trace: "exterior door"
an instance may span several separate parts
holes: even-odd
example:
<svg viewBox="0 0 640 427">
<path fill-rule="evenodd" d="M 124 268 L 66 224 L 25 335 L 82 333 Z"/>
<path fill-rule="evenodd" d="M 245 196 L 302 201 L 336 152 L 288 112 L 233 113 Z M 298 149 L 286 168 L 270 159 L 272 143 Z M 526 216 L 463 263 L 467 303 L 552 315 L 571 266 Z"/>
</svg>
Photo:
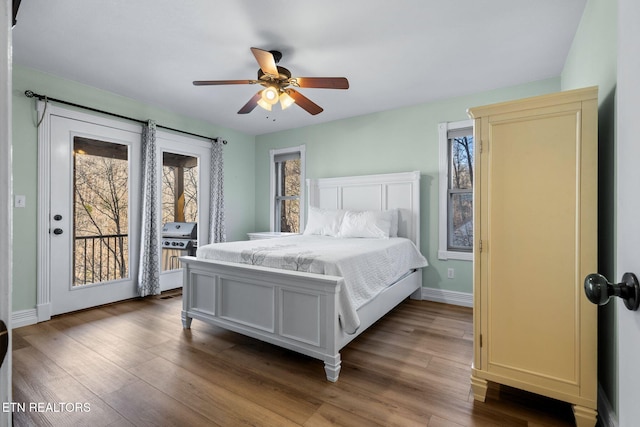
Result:
<svg viewBox="0 0 640 427">
<path fill-rule="evenodd" d="M 161 226 L 168 222 L 196 222 L 198 227 L 197 241 L 201 244 L 208 243 L 209 213 L 210 166 L 211 142 L 163 132 L 157 132 L 158 162 L 160 182 Z M 185 251 L 159 248 L 161 264 L 160 286 L 162 291 L 182 287 L 183 273 L 179 260 L 181 256 L 190 255 Z"/>
<path fill-rule="evenodd" d="M 51 114 L 50 119 L 50 147 L 49 188 L 40 190 L 49 191 L 49 215 L 48 239 L 50 262 L 51 315 L 59 314 L 134 297 L 137 293 L 138 246 L 140 201 L 140 127 L 96 119 L 95 123 Z"/>
</svg>

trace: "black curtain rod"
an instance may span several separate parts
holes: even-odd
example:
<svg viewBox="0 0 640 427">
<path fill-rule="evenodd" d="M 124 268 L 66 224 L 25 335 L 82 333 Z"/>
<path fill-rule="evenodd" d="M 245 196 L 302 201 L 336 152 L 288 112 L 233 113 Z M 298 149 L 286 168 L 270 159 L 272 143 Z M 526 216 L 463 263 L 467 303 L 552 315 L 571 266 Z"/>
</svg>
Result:
<svg viewBox="0 0 640 427">
<path fill-rule="evenodd" d="M 136 122 L 142 124 L 146 124 L 149 122 L 142 120 L 133 118 L 86 106 L 42 95 L 32 92 L 34 91 L 26 90 L 24 94 L 29 98 L 38 98 L 39 100 L 52 101 L 75 107 L 81 108 L 95 112 L 100 113 L 127 120 Z M 220 140 L 219 136 L 214 138 L 185 131 L 157 124 L 156 127 L 180 133 L 201 138 L 212 140 Z M 227 140 L 222 140 L 223 144 L 227 144 Z"/>
</svg>

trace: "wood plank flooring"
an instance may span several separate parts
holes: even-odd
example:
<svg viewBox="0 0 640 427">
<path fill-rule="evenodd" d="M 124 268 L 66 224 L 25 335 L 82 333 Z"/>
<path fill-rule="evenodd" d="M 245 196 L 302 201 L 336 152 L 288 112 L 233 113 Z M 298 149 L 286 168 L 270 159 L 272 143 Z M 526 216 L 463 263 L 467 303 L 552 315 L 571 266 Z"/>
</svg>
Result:
<svg viewBox="0 0 640 427">
<path fill-rule="evenodd" d="M 472 354 L 472 309 L 422 301 L 405 301 L 345 348 L 342 353 L 342 370 L 337 384 L 326 381 L 322 362 L 194 320 L 191 330 L 183 330 L 180 322 L 181 294 L 174 292 L 155 297 L 128 301 L 56 317 L 47 322 L 13 330 L 13 401 L 25 407 L 13 413 L 15 426 L 174 426 L 419 426 L 438 427 L 473 426 L 574 426 L 573 417 L 568 404 L 505 387 L 491 386 L 485 403 L 474 402 L 469 382 Z"/>
</svg>

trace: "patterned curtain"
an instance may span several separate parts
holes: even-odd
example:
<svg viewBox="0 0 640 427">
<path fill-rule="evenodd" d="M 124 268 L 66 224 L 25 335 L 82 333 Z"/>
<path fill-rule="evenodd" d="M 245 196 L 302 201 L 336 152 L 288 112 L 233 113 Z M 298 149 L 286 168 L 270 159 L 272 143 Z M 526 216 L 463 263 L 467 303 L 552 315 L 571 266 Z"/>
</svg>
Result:
<svg viewBox="0 0 640 427">
<path fill-rule="evenodd" d="M 210 167 L 210 222 L 209 243 L 216 243 L 226 241 L 226 236 L 224 212 L 224 177 L 223 146 L 226 142 L 219 138 L 212 140 L 212 145 Z"/>
<path fill-rule="evenodd" d="M 156 123 L 150 119 L 148 124 L 143 126 L 142 141 L 142 212 L 140 260 L 138 279 L 138 293 L 141 297 L 160 294 L 160 285 L 159 278 L 160 270 L 158 253 L 160 246 L 158 238 L 159 213 L 157 209 L 158 205 L 158 188 L 156 146 Z"/>
</svg>

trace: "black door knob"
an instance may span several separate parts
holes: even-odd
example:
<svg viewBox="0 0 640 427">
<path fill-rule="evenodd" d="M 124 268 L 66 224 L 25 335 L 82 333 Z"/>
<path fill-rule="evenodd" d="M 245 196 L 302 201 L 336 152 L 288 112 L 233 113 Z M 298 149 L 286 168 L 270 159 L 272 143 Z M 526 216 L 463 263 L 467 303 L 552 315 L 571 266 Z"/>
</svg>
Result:
<svg viewBox="0 0 640 427">
<path fill-rule="evenodd" d="M 54 234 L 58 235 L 63 234 L 63 230 L 60 228 L 55 228 L 53 231 Z"/>
<path fill-rule="evenodd" d="M 6 325 L 4 321 L 0 320 L 0 366 L 1 366 L 8 350 L 8 336 L 9 334 Z"/>
<path fill-rule="evenodd" d="M 584 283 L 584 288 L 587 298 L 593 303 L 599 305 L 605 305 L 609 301 L 611 297 L 616 296 L 624 300 L 625 305 L 629 310 L 636 311 L 640 306 L 640 285 L 636 276 L 632 273 L 625 273 L 622 278 L 622 282 L 617 284 L 609 283 L 607 279 L 603 275 L 597 274 L 590 274 L 586 276 Z"/>
<path fill-rule="evenodd" d="M 62 215 L 58 214 L 54 215 L 53 219 L 56 221 L 58 221 L 62 220 Z"/>
</svg>

